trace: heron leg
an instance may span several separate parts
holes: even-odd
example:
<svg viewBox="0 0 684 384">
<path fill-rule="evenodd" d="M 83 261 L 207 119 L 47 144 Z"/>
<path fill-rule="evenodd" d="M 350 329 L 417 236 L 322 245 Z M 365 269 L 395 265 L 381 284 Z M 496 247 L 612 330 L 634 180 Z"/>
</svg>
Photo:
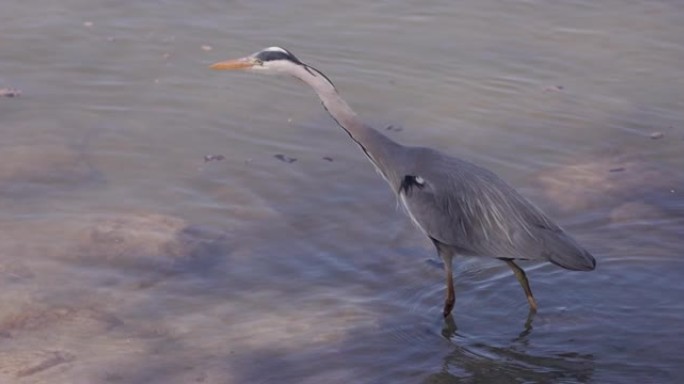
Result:
<svg viewBox="0 0 684 384">
<path fill-rule="evenodd" d="M 434 241 L 438 252 L 444 263 L 444 267 L 446 275 L 446 279 L 447 289 L 443 312 L 443 315 L 446 319 L 450 314 L 454 307 L 455 299 L 455 293 L 452 269 L 452 265 L 453 251 L 452 251 L 441 243 Z"/>
<path fill-rule="evenodd" d="M 444 306 L 443 315 L 446 319 L 449 316 L 454 307 L 455 301 L 455 292 L 453 279 L 452 268 L 452 254 L 450 254 L 446 257 L 443 256 L 445 267 L 446 278 L 447 288 L 447 293 Z"/>
<path fill-rule="evenodd" d="M 533 295 L 530 287 L 529 282 L 523 269 L 518 266 L 512 259 L 504 259 L 502 258 L 513 271 L 513 272 L 523 289 L 526 295 L 531 311 L 536 312 L 538 307 L 535 299 Z"/>
</svg>

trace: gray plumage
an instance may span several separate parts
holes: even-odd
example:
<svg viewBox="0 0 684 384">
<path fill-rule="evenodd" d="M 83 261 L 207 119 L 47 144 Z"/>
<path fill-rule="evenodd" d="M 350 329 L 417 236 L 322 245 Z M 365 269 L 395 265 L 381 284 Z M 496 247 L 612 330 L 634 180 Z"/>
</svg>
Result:
<svg viewBox="0 0 684 384">
<path fill-rule="evenodd" d="M 430 148 L 403 146 L 364 124 L 339 95 L 331 81 L 318 70 L 302 62 L 286 49 L 271 47 L 244 58 L 213 64 L 213 69 L 244 69 L 269 73 L 283 73 L 293 75 L 311 86 L 320 98 L 325 109 L 361 148 L 364 153 L 391 187 L 415 225 L 432 240 L 444 262 L 447 282 L 447 295 L 443 313 L 446 318 L 450 313 L 455 301 L 452 271 L 452 259 L 454 255 L 492 257 L 505 261 L 514 272 L 525 292 L 532 311 L 536 311 L 537 305 L 524 272 L 513 260 L 546 260 L 569 270 L 587 271 L 595 269 L 596 262 L 594 258 L 542 212 L 492 172 L 471 163 L 442 153 Z"/>
<path fill-rule="evenodd" d="M 593 257 L 573 240 L 557 225 L 515 190 L 490 171 L 463 160 L 448 156 L 429 148 L 404 147 L 403 163 L 410 165 L 403 170 L 404 174 L 419 177 L 424 181 L 422 186 L 403 187 L 395 181 L 393 185 L 399 193 L 416 224 L 428 237 L 452 248 L 456 254 L 471 256 L 483 256 L 519 259 L 547 260 L 567 269 L 576 270 L 591 270 L 596 265 Z"/>
</svg>

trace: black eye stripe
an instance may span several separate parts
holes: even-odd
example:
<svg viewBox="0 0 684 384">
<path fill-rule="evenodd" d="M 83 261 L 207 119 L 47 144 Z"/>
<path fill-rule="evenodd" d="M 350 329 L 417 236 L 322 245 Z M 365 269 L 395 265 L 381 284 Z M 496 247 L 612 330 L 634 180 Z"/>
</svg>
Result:
<svg viewBox="0 0 684 384">
<path fill-rule="evenodd" d="M 306 64 L 302 62 L 291 53 L 284 49 L 281 48 L 277 50 L 265 50 L 260 52 L 255 55 L 255 59 L 259 60 L 262 64 L 269 61 L 286 60 L 295 63 L 295 64 L 303 66 L 305 70 L 313 76 L 321 76 L 325 79 L 334 87 L 335 87 L 331 80 L 321 72 L 315 68 Z"/>
<path fill-rule="evenodd" d="M 297 64 L 302 64 L 298 59 L 288 52 L 277 51 L 262 51 L 257 54 L 256 58 L 263 62 L 281 60 L 286 60 L 291 61 Z"/>
</svg>

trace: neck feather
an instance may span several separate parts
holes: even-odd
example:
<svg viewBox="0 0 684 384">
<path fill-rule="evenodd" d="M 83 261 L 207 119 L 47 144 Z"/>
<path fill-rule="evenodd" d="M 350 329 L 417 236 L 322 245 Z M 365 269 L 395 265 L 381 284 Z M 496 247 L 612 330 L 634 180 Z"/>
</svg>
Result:
<svg viewBox="0 0 684 384">
<path fill-rule="evenodd" d="M 312 67 L 300 64 L 294 75 L 312 87 L 320 99 L 325 109 L 337 123 L 340 127 L 344 129 L 349 135 L 361 148 L 383 177 L 391 184 L 400 175 L 393 175 L 396 168 L 393 164 L 401 146 L 379 132 L 363 123 L 358 116 L 340 96 L 331 81 L 319 71 Z"/>
</svg>

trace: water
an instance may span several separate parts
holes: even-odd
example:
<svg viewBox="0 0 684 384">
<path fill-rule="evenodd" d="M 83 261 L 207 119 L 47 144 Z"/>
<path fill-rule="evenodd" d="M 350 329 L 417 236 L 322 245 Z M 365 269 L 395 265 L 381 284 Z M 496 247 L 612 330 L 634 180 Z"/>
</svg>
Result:
<svg viewBox="0 0 684 384">
<path fill-rule="evenodd" d="M 683 305 L 684 162 L 684 7 L 674 1 L 577 1 L 564 3 L 475 1 L 451 2 L 178 1 L 126 2 L 69 0 L 3 3 L 0 10 L 0 88 L 19 88 L 21 97 L 0 99 L 0 381 L 21 383 L 90 382 L 161 383 L 352 382 L 356 383 L 565 382 L 569 383 L 680 382 L 684 377 Z M 347 136 L 328 118 L 311 91 L 291 79 L 209 71 L 207 66 L 215 61 L 242 56 L 271 45 L 283 45 L 330 77 L 362 117 L 399 142 L 436 147 L 492 169 L 544 209 L 598 257 L 597 271 L 574 274 L 546 264 L 524 263 L 541 310 L 530 318 L 522 291 L 505 265 L 495 260 L 457 259 L 455 276 L 457 295 L 454 323 L 445 323 L 440 316 L 445 284 L 433 248 L 398 209 L 391 193 Z M 204 162 L 206 155 L 223 156 L 223 160 Z"/>
</svg>

